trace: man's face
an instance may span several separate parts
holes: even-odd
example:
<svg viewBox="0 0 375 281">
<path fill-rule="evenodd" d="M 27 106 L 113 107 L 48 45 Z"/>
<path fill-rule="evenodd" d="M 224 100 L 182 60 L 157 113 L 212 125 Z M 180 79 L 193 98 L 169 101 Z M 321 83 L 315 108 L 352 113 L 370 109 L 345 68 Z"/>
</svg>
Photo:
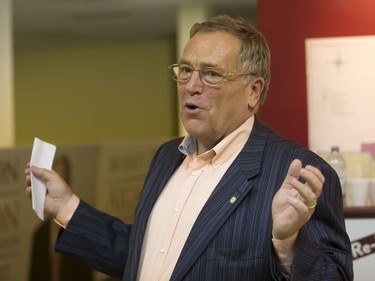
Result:
<svg viewBox="0 0 375 281">
<path fill-rule="evenodd" d="M 236 129 L 254 113 L 254 108 L 260 96 L 252 94 L 252 82 L 248 83 L 244 83 L 239 76 L 238 78 L 231 80 L 224 79 L 222 83 L 211 87 L 201 82 L 198 71 L 193 71 L 191 79 L 186 83 L 178 83 L 179 102 L 181 118 L 187 132 L 198 140 L 198 152 L 201 153 L 210 149 L 214 146 L 221 140 Z M 241 48 L 241 41 L 231 34 L 224 32 L 198 32 L 191 39 L 186 46 L 182 55 L 180 62 L 188 65 L 195 69 L 201 69 L 208 66 L 217 69 L 223 73 L 237 73 L 236 64 L 236 60 Z"/>
</svg>

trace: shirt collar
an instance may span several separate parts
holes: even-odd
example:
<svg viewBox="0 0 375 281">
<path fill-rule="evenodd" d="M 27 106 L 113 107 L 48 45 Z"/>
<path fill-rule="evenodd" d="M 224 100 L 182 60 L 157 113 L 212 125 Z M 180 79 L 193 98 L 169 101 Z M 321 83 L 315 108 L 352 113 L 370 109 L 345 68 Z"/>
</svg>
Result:
<svg viewBox="0 0 375 281">
<path fill-rule="evenodd" d="M 212 150 L 214 150 L 216 154 L 221 154 L 234 140 L 238 143 L 243 146 L 250 135 L 254 122 L 254 115 L 249 118 L 238 128 L 226 137 L 215 146 Z M 184 136 L 184 138 L 178 148 L 180 152 L 187 156 L 194 154 L 197 150 L 197 141 L 190 135 Z M 236 141 L 239 139 L 239 142 Z"/>
<path fill-rule="evenodd" d="M 188 135 L 187 134 L 179 146 L 178 148 L 180 151 L 182 153 L 187 156 L 191 155 L 197 151 L 197 143 L 196 141 L 192 136 Z"/>
</svg>

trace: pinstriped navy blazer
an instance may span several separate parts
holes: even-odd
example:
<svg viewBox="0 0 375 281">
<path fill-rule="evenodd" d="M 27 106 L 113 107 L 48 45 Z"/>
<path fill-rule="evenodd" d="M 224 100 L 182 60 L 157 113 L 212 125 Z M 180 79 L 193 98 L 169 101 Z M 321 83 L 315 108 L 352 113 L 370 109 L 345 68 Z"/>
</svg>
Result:
<svg viewBox="0 0 375 281">
<path fill-rule="evenodd" d="M 286 175 L 290 163 L 296 158 L 300 159 L 304 165 L 310 164 L 320 169 L 325 177 L 324 187 L 315 212 L 309 222 L 302 227 L 297 238 L 295 253 L 289 280 L 353 280 L 353 274 L 350 242 L 345 230 L 342 201 L 341 188 L 336 174 L 324 160 L 302 146 L 287 140 L 273 131 L 256 119 L 250 137 L 242 150 L 218 184 L 199 215 L 190 233 L 172 274 L 171 280 L 197 281 L 244 280 L 283 280 L 276 264 L 272 243 L 272 227 L 271 206 L 273 197 L 281 185 Z M 185 157 L 177 149 L 182 139 L 175 139 L 161 146 L 152 160 L 135 214 L 134 225 L 127 225 L 113 217 L 98 211 L 82 201 L 66 229 L 60 233 L 56 246 L 56 250 L 79 258 L 98 270 L 127 281 L 136 281 L 142 244 L 149 216 L 158 197 L 173 173 Z M 233 203 L 232 196 L 237 199 Z"/>
</svg>

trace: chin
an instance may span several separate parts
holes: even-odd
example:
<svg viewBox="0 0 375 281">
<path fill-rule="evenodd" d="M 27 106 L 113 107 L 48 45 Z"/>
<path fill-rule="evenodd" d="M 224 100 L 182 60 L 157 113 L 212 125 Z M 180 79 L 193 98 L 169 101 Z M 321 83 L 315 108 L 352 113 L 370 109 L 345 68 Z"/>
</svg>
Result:
<svg viewBox="0 0 375 281">
<path fill-rule="evenodd" d="M 198 130 L 198 128 L 189 126 L 187 127 L 185 127 L 186 132 L 195 139 L 199 139 L 202 134 L 202 130 Z"/>
<path fill-rule="evenodd" d="M 199 121 L 194 119 L 189 119 L 187 120 L 183 120 L 183 124 L 186 131 L 190 134 L 191 134 L 194 132 L 197 131 L 201 131 L 202 129 L 202 122 Z"/>
</svg>

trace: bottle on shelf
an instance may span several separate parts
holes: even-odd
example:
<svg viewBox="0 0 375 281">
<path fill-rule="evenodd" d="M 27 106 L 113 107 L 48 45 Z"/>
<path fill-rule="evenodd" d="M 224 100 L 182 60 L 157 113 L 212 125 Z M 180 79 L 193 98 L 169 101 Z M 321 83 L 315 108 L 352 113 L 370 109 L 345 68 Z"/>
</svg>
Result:
<svg viewBox="0 0 375 281">
<path fill-rule="evenodd" d="M 329 154 L 327 158 L 327 161 L 336 172 L 339 178 L 342 190 L 344 205 L 346 202 L 346 196 L 345 187 L 344 189 L 345 184 L 346 174 L 345 175 L 346 165 L 345 160 L 343 156 L 340 151 L 339 146 L 332 146 Z"/>
</svg>

